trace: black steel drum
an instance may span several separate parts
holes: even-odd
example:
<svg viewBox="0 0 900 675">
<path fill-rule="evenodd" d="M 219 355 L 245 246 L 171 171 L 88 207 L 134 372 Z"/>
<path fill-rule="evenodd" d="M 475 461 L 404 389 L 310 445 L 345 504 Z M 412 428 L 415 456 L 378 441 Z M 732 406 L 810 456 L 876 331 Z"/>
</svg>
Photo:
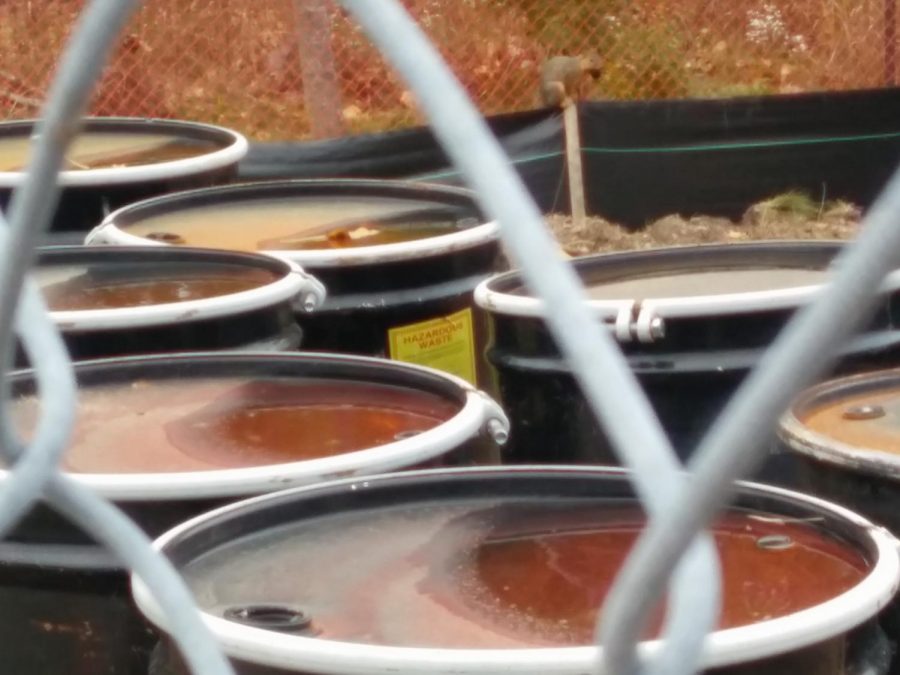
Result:
<svg viewBox="0 0 900 675">
<path fill-rule="evenodd" d="M 778 431 L 781 451 L 787 453 L 794 467 L 795 479 L 799 488 L 846 505 L 900 534 L 900 409 L 900 370 L 891 369 L 832 379 L 810 388 L 798 397 L 781 420 Z"/>
<path fill-rule="evenodd" d="M 485 340 L 483 317 L 475 313 L 472 293 L 477 284 L 504 267 L 496 224 L 485 220 L 470 191 L 450 187 L 398 181 L 354 180 L 295 180 L 238 185 L 187 192 L 135 203 L 112 214 L 85 240 L 92 244 L 182 244 L 245 250 L 259 250 L 295 261 L 323 282 L 329 294 L 325 304 L 312 316 L 304 318 L 304 349 L 342 352 L 389 358 L 439 368 L 484 387 L 487 369 L 481 357 Z"/>
<path fill-rule="evenodd" d="M 219 642 L 240 675 L 433 673 L 463 675 L 502 673 L 578 675 L 596 670 L 597 651 L 591 647 L 596 614 L 621 562 L 643 526 L 643 511 L 633 494 L 627 474 L 616 469 L 563 467 L 500 467 L 429 471 L 379 476 L 288 491 L 232 505 L 201 516 L 166 533 L 155 543 L 178 567 Z M 884 530 L 834 504 L 785 490 L 743 483 L 733 506 L 711 526 L 724 560 L 722 629 L 709 635 L 702 671 L 727 675 L 885 673 L 885 639 L 874 617 L 895 593 L 900 577 L 896 540 Z M 184 673 L 177 655 L 165 641 L 157 651 L 154 673 Z M 132 582 L 140 610 L 160 626 L 160 612 L 138 580 Z M 852 561 L 856 583 L 843 577 Z M 799 586 L 814 590 L 817 602 Z"/>
<path fill-rule="evenodd" d="M 55 322 L 73 358 L 84 359 L 141 354 L 234 349 L 283 351 L 299 349 L 303 335 L 299 322 L 324 301 L 324 286 L 294 263 L 258 254 L 209 250 L 136 247 L 121 248 L 72 246 L 41 248 L 35 274 Z"/>
<path fill-rule="evenodd" d="M 571 261 L 586 287 L 592 312 L 614 335 L 681 456 L 687 456 L 708 425 L 797 308 L 808 301 L 826 278 L 828 266 L 843 244 L 836 242 L 766 242 L 756 243 L 681 247 L 591 256 Z M 476 291 L 476 300 L 489 317 L 491 335 L 486 354 L 495 372 L 494 396 L 501 401 L 513 421 L 510 461 L 618 464 L 546 326 L 541 305 L 524 286 L 516 271 L 483 282 Z M 900 363 L 900 317 L 897 294 L 886 294 L 876 318 L 843 354 L 837 372 L 853 372 Z M 893 286 L 900 289 L 900 280 L 892 279 Z"/>
<path fill-rule="evenodd" d="M 434 370 L 377 359 L 344 355 L 212 352 L 208 353 L 108 359 L 78 363 L 79 407 L 72 443 L 62 462 L 68 474 L 114 502 L 153 537 L 185 520 L 239 498 L 332 479 L 413 468 L 497 463 L 509 426 L 498 405 L 466 383 Z M 118 562 L 59 515 L 42 506 L 32 511 L 0 547 L 0 625 L 9 637 L 0 651 L 0 673 L 146 674 L 154 641 L 147 624 L 131 603 L 126 573 Z M 34 382 L 29 370 L 13 374 L 12 421 L 27 432 L 35 418 Z"/>
<path fill-rule="evenodd" d="M 79 231 L 83 233 L 97 225 L 114 209 L 137 200 L 169 192 L 226 183 L 237 177 L 238 163 L 247 154 L 248 142 L 240 133 L 212 125 L 183 121 L 137 118 L 96 117 L 86 119 L 81 135 L 77 138 L 69 152 L 69 161 L 58 177 L 63 190 L 51 227 L 52 232 Z M 28 144 L 35 125 L 34 120 L 0 122 L 0 208 L 5 211 L 14 188 L 22 182 L 27 161 Z"/>
</svg>

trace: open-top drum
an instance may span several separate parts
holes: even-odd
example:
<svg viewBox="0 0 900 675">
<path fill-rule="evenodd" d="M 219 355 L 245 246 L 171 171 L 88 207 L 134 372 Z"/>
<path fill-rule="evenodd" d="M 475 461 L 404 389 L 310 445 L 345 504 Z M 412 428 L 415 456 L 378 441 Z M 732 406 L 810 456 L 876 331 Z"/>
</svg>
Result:
<svg viewBox="0 0 900 675">
<path fill-rule="evenodd" d="M 71 442 L 60 463 L 70 477 L 115 503 L 152 536 L 205 511 L 237 499 L 343 477 L 426 467 L 496 463 L 509 426 L 497 404 L 469 384 L 438 371 L 384 360 L 343 355 L 213 352 L 83 361 L 75 367 L 80 392 Z M 14 638 L 0 651 L 0 673 L 101 673 L 109 675 L 146 674 L 150 648 L 148 626 L 129 601 L 126 573 L 119 561 L 56 513 L 40 504 L 0 545 L 0 631 Z M 25 371 L 13 375 L 9 418 L 24 435 L 32 432 L 39 412 L 32 373 Z"/>
<path fill-rule="evenodd" d="M 511 673 L 575 675 L 597 671 L 594 626 L 614 577 L 646 521 L 625 472 L 600 468 L 500 467 L 412 472 L 322 485 L 244 501 L 201 516 L 166 533 L 156 543 L 182 574 L 207 622 L 240 675 L 427 673 L 465 675 Z M 838 675 L 864 671 L 884 654 L 884 639 L 874 617 L 895 592 L 900 576 L 895 538 L 855 514 L 821 500 L 775 488 L 743 484 L 734 503 L 710 528 L 717 542 L 723 570 L 723 604 L 717 630 L 708 636 L 703 655 L 703 672 Z M 164 630 L 166 622 L 138 579 L 134 581 L 135 597 L 141 610 Z M 159 673 L 181 673 L 175 656 L 162 646 Z M 645 635 L 651 650 L 663 616 L 659 611 Z"/>
<path fill-rule="evenodd" d="M 304 317 L 305 349 L 342 352 L 384 357 L 438 368 L 485 387 L 487 369 L 482 357 L 485 338 L 482 316 L 475 311 L 472 293 L 477 284 L 504 267 L 497 224 L 486 220 L 470 190 L 402 181 L 333 179 L 264 182 L 191 191 L 139 202 L 116 211 L 87 237 L 87 244 L 199 246 L 246 251 L 261 251 L 297 262 L 323 282 L 329 297 L 314 316 Z"/>
<path fill-rule="evenodd" d="M 238 162 L 247 154 L 248 142 L 240 133 L 217 126 L 185 121 L 119 117 L 93 117 L 85 119 L 82 131 L 72 143 L 59 178 L 62 194 L 51 228 L 57 237 L 60 231 L 87 231 L 98 224 L 114 209 L 137 200 L 169 192 L 225 183 L 237 176 Z M 33 147 L 34 120 L 0 122 L 0 208 L 6 209 L 14 187 L 22 184 Z"/>
<path fill-rule="evenodd" d="M 586 288 L 590 310 L 614 335 L 678 450 L 686 454 L 797 308 L 808 302 L 827 279 L 829 265 L 843 246 L 837 242 L 766 242 L 758 243 L 680 247 L 591 256 L 571 261 Z M 497 395 L 513 421 L 511 456 L 517 461 L 615 463 L 606 441 L 548 330 L 540 301 L 526 288 L 518 271 L 492 277 L 476 289 L 476 301 L 489 314 L 491 339 L 486 356 L 496 371 Z M 896 293 L 887 292 L 870 327 L 847 347 L 838 368 L 843 372 L 900 364 L 900 335 Z M 888 279 L 888 289 L 900 288 L 900 279 L 895 275 Z"/>
<path fill-rule="evenodd" d="M 892 369 L 832 379 L 811 387 L 799 395 L 780 422 L 778 433 L 782 449 L 789 453 L 796 470 L 798 487 L 845 504 L 900 534 L 900 406 L 900 370 Z"/>
<path fill-rule="evenodd" d="M 39 248 L 35 278 L 53 318 L 73 359 L 84 359 L 142 354 L 231 349 L 285 351 L 301 347 L 303 318 L 320 306 L 326 293 L 323 285 L 295 263 L 257 254 L 198 249 L 169 249 L 165 248 L 60 246 Z"/>
</svg>

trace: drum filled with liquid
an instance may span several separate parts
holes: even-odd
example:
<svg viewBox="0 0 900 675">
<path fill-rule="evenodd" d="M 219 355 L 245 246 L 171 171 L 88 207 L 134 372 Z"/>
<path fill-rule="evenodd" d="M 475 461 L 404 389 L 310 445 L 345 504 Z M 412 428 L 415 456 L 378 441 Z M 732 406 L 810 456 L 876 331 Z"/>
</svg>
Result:
<svg viewBox="0 0 900 675">
<path fill-rule="evenodd" d="M 59 238 L 71 231 L 85 232 L 97 225 L 114 209 L 137 200 L 164 193 L 225 183 L 236 177 L 238 163 L 249 149 L 246 139 L 235 131 L 207 124 L 159 119 L 97 117 L 86 119 L 81 132 L 71 145 L 59 177 L 62 193 L 51 227 Z M 35 120 L 0 122 L 0 208 L 6 210 L 13 189 L 22 183 L 32 150 Z"/>
<path fill-rule="evenodd" d="M 418 467 L 496 463 L 509 426 L 499 406 L 465 382 L 431 369 L 362 357 L 301 354 L 221 353 L 81 361 L 76 367 L 79 392 L 74 432 L 61 464 L 65 473 L 116 503 L 150 535 L 156 535 L 193 516 L 236 499 L 330 479 Z M 149 628 L 130 603 L 124 569 L 101 548 L 50 510 L 39 506 L 0 544 L 0 629 L 18 637 L 0 652 L 1 672 L 95 673 L 126 675 L 147 671 L 151 646 Z M 35 427 L 40 409 L 29 371 L 13 374 L 12 423 L 27 437 Z"/>
<path fill-rule="evenodd" d="M 297 180 L 231 186 L 192 191 L 136 203 L 113 213 L 86 238 L 90 244 L 145 244 L 199 246 L 248 251 L 263 251 L 297 262 L 323 282 L 329 294 L 324 306 L 305 322 L 305 349 L 343 352 L 382 357 L 439 368 L 474 383 L 486 384 L 486 366 L 482 357 L 484 337 L 483 317 L 475 311 L 472 294 L 476 285 L 503 267 L 496 224 L 486 221 L 469 191 L 441 186 L 393 181 L 345 180 Z"/>
<path fill-rule="evenodd" d="M 585 287 L 591 313 L 613 334 L 679 453 L 685 458 L 733 393 L 799 306 L 809 301 L 827 279 L 829 267 L 843 245 L 838 242 L 762 242 L 756 243 L 679 247 L 591 256 L 571 262 Z M 542 304 L 532 295 L 517 272 L 509 272 L 483 282 L 475 292 L 476 301 L 488 314 L 491 339 L 486 353 L 496 375 L 495 397 L 504 405 L 513 421 L 510 461 L 618 464 L 616 459 L 546 325 Z M 845 373 L 900 364 L 900 322 L 897 303 L 900 280 L 896 274 L 889 278 L 877 314 L 870 324 L 844 351 L 834 372 Z M 789 481 L 776 463 L 762 469 L 767 478 Z"/>
<path fill-rule="evenodd" d="M 900 370 L 891 369 L 832 379 L 809 388 L 798 396 L 781 420 L 778 431 L 781 449 L 788 453 L 795 464 L 799 487 L 847 505 L 900 535 L 900 385 Z"/>
<path fill-rule="evenodd" d="M 325 292 L 322 284 L 295 263 L 258 254 L 196 249 L 169 249 L 138 247 L 105 247 L 63 246 L 40 248 L 34 276 L 73 359 L 85 359 L 148 353 L 233 349 L 287 351 L 301 346 L 303 318 L 322 304 Z"/>
<path fill-rule="evenodd" d="M 900 535 L 900 403 L 900 370 L 890 369 L 831 379 L 807 389 L 796 398 L 779 422 L 777 450 L 782 453 L 782 464 L 791 467 L 797 489 L 840 503 Z M 900 645 L 900 603 L 894 602 L 887 614 L 886 622 L 895 641 Z"/>
<path fill-rule="evenodd" d="M 564 675 L 597 672 L 593 633 L 597 617 L 617 571 L 646 521 L 625 473 L 614 469 L 563 467 L 505 467 L 413 472 L 332 483 L 241 502 L 198 517 L 164 534 L 155 544 L 174 562 L 239 675 L 387 673 L 524 673 Z M 896 542 L 885 530 L 836 505 L 785 490 L 744 483 L 735 502 L 712 526 L 722 565 L 723 603 L 716 631 L 707 638 L 704 672 L 833 675 L 856 672 L 863 661 L 883 673 L 885 636 L 877 625 L 877 612 L 896 593 L 900 572 Z M 139 581 L 132 580 L 137 604 L 150 619 L 162 626 L 160 612 Z M 156 653 L 161 672 L 181 673 L 178 655 L 164 642 Z M 647 641 L 657 637 L 663 613 L 660 607 L 644 636 Z"/>
</svg>

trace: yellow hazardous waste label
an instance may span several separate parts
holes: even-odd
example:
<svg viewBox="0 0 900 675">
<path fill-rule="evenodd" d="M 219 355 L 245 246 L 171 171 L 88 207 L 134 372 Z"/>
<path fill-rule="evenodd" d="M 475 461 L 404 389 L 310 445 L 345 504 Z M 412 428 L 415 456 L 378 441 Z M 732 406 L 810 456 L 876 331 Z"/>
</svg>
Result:
<svg viewBox="0 0 900 675">
<path fill-rule="evenodd" d="M 473 384 L 476 384 L 475 350 L 473 332 L 472 311 L 468 309 L 440 318 L 393 328 L 388 330 L 390 359 L 417 364 L 445 371 L 462 378 Z"/>
</svg>

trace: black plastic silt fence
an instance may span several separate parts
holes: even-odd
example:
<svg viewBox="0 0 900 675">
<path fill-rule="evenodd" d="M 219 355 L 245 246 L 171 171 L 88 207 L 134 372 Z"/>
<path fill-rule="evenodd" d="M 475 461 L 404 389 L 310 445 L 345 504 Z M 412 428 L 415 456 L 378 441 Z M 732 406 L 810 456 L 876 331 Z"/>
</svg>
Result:
<svg viewBox="0 0 900 675">
<path fill-rule="evenodd" d="M 625 225 L 638 226 L 668 214 L 740 216 L 749 204 L 782 192 L 799 189 L 821 200 L 842 199 L 864 206 L 871 205 L 900 158 L 900 88 L 875 90 L 709 100 L 674 100 L 582 103 L 579 108 L 588 212 Z M 240 169 L 247 180 L 287 177 L 302 178 L 335 176 L 406 178 L 461 184 L 463 175 L 449 163 L 431 129 L 421 128 L 316 142 L 254 144 Z M 498 115 L 487 120 L 538 206 L 546 212 L 566 212 L 569 204 L 564 168 L 562 116 L 553 110 Z"/>
</svg>

